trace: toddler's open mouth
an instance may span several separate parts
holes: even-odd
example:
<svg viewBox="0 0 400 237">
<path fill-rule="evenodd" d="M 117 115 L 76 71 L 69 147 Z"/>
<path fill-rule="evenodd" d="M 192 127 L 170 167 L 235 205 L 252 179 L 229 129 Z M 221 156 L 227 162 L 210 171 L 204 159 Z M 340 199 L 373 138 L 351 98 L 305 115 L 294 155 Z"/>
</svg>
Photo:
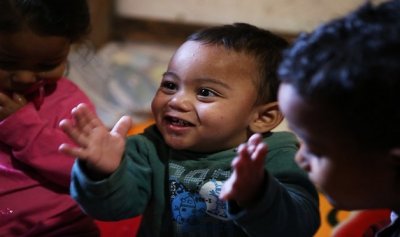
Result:
<svg viewBox="0 0 400 237">
<path fill-rule="evenodd" d="M 171 124 L 175 126 L 179 126 L 184 127 L 194 126 L 193 124 L 187 121 L 174 117 L 167 116 L 165 119 Z"/>
</svg>

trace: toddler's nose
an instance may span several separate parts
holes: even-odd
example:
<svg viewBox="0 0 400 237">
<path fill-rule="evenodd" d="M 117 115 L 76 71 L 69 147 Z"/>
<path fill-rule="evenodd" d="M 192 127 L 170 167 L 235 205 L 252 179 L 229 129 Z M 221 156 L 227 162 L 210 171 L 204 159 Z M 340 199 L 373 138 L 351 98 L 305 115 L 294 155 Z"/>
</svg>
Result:
<svg viewBox="0 0 400 237">
<path fill-rule="evenodd" d="M 17 71 L 12 73 L 11 78 L 12 82 L 23 84 L 29 84 L 33 83 L 37 81 L 37 77 L 35 73 L 30 71 Z"/>
<path fill-rule="evenodd" d="M 184 93 L 177 93 L 170 99 L 168 105 L 172 108 L 176 110 L 183 111 L 189 111 L 191 107 L 191 105 L 190 101 Z"/>
</svg>

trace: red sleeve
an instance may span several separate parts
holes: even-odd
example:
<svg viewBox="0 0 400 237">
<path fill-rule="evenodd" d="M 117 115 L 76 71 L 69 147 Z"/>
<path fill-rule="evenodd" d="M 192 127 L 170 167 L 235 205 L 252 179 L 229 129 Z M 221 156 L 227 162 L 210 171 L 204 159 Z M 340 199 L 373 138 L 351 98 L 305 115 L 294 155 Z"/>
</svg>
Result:
<svg viewBox="0 0 400 237">
<path fill-rule="evenodd" d="M 15 113 L 0 122 L 0 141 L 10 147 L 13 158 L 22 162 L 37 171 L 40 175 L 54 183 L 68 188 L 70 181 L 70 174 L 74 158 L 61 154 L 58 150 L 59 145 L 63 143 L 73 143 L 57 125 L 62 119 L 71 117 L 70 113 L 73 108 L 80 103 L 86 103 L 94 112 L 94 107 L 87 96 L 74 84 L 65 78 L 59 80 L 56 90 L 51 94 L 45 97 L 44 101 L 40 109 L 36 110 L 33 104 L 29 103 Z"/>
</svg>

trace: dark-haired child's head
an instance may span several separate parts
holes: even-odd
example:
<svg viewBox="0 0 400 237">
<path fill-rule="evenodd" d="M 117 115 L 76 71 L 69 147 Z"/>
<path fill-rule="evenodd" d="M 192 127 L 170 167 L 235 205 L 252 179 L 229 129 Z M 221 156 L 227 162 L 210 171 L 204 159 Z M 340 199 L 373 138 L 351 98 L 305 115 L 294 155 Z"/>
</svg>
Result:
<svg viewBox="0 0 400 237">
<path fill-rule="evenodd" d="M 345 17 L 333 20 L 321 26 L 311 33 L 302 35 L 296 40 L 291 48 L 286 51 L 278 73 L 282 83 L 279 93 L 280 106 L 290 126 L 304 142 L 298 154 L 297 161 L 304 168 L 309 171 L 310 177 L 321 189 L 330 195 L 333 203 L 338 206 L 351 209 L 360 208 L 373 208 L 382 207 L 383 200 L 379 198 L 384 193 L 389 193 L 390 188 L 386 185 L 394 185 L 395 181 L 387 176 L 400 175 L 398 166 L 393 166 L 391 171 L 383 172 L 388 164 L 384 161 L 397 160 L 400 164 L 400 159 L 394 155 L 400 147 L 400 1 L 391 1 L 375 6 L 368 2 Z M 385 196 L 387 207 L 394 206 L 393 200 Z"/>
<path fill-rule="evenodd" d="M 4 118 L 23 105 L 12 100 L 17 94 L 25 97 L 29 101 L 33 101 L 38 109 L 44 97 L 44 90 L 54 86 L 63 75 L 66 69 L 67 59 L 71 44 L 76 43 L 81 40 L 88 34 L 90 27 L 90 18 L 88 6 L 86 0 L 2 0 L 0 3 L 0 92 L 9 97 L 9 103 L 5 104 L 1 104 L 9 113 L 3 113 L 0 119 Z"/>
<path fill-rule="evenodd" d="M 288 45 L 285 40 L 265 30 L 243 23 L 238 23 L 231 25 L 217 26 L 204 29 L 191 35 L 186 42 L 182 44 L 171 59 L 167 70 L 163 75 L 161 85 L 152 102 L 152 110 L 158 127 L 167 143 L 173 148 L 201 152 L 213 152 L 233 148 L 244 142 L 254 133 L 265 133 L 276 127 L 283 120 L 278 108 L 277 101 L 278 80 L 276 74 L 277 67 L 283 50 Z"/>
<path fill-rule="evenodd" d="M 282 57 L 282 52 L 288 46 L 288 42 L 281 37 L 267 30 L 245 23 L 234 23 L 236 24 L 219 26 L 205 29 L 195 33 L 188 37 L 188 41 L 194 41 L 213 46 L 221 46 L 228 50 L 239 53 L 243 53 L 254 59 L 257 65 L 257 70 L 259 74 L 259 78 L 254 82 L 258 90 L 257 94 L 258 96 L 257 103 L 264 103 L 276 101 L 278 92 L 279 82 L 277 75 L 277 69 Z"/>
<path fill-rule="evenodd" d="M 0 34 L 12 33 L 29 30 L 38 35 L 45 36 L 58 36 L 66 38 L 73 42 L 80 40 L 90 31 L 90 16 L 88 6 L 86 0 L 2 0 L 0 3 Z"/>
</svg>

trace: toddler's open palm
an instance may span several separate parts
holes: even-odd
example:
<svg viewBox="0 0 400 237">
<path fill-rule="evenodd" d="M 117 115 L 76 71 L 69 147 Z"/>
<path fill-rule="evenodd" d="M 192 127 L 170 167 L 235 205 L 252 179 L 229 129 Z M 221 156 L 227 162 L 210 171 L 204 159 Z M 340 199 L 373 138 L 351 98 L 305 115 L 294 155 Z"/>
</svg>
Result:
<svg viewBox="0 0 400 237">
<path fill-rule="evenodd" d="M 60 145 L 59 149 L 61 152 L 71 156 L 77 157 L 82 160 L 86 161 L 87 167 L 91 170 L 100 175 L 108 175 L 115 171 L 119 165 L 124 151 L 126 134 L 131 126 L 131 120 L 129 117 L 125 116 L 120 119 L 110 132 L 108 129 L 94 113 L 90 111 L 86 105 L 81 104 L 72 110 L 73 120 L 64 119 L 60 122 L 60 126 L 65 133 L 78 145 L 76 146 L 70 145 L 65 143 Z"/>
<path fill-rule="evenodd" d="M 264 182 L 265 175 L 264 166 L 264 160 L 267 153 L 267 146 L 263 142 L 260 134 L 255 134 L 250 137 L 248 142 L 239 146 L 238 150 L 238 154 L 232 162 L 233 173 L 230 177 L 224 184 L 221 191 L 220 198 L 226 200 L 235 200 L 239 206 L 244 207 L 251 205 L 252 202 L 257 199 L 258 195 L 262 189 L 262 185 Z"/>
</svg>

